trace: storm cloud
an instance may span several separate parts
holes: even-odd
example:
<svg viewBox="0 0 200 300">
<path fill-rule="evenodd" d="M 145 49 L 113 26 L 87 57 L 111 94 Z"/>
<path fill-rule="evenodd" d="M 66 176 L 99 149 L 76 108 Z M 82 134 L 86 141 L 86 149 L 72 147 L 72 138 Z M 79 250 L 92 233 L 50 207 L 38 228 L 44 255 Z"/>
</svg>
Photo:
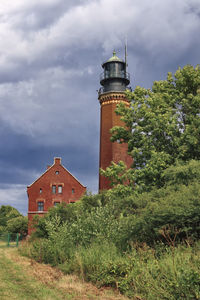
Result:
<svg viewBox="0 0 200 300">
<path fill-rule="evenodd" d="M 126 38 L 128 43 L 128 63 L 132 88 L 138 85 L 150 88 L 154 80 L 164 79 L 169 71 L 173 72 L 179 67 L 188 64 L 195 65 L 199 63 L 200 43 L 199 37 L 200 19 L 200 0 L 134 0 L 83 0 L 77 1 L 55 0 L 2 0 L 0 4 L 0 136 L 1 140 L 0 149 L 0 205 L 5 204 L 13 205 L 26 215 L 27 208 L 26 186 L 32 183 L 41 173 L 45 171 L 46 165 L 52 164 L 54 156 L 61 156 L 63 165 L 85 185 L 93 192 L 97 192 L 98 180 L 99 129 L 99 105 L 96 91 L 99 87 L 99 75 L 102 71 L 101 63 L 110 57 L 114 48 L 122 59 L 124 55 L 124 45 Z"/>
</svg>

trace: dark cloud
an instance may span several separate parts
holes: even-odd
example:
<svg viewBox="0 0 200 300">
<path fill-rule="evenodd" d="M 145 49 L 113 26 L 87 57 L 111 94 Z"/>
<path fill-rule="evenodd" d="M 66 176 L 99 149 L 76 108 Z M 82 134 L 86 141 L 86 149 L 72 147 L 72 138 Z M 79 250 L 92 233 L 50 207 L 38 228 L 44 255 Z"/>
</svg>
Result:
<svg viewBox="0 0 200 300">
<path fill-rule="evenodd" d="M 57 0 L 55 1 L 29 1 L 27 4 L 26 1 L 19 1 L 18 5 L 13 5 L 13 10 L 11 9 L 10 15 L 7 15 L 7 19 L 12 18 L 12 23 L 17 27 L 15 28 L 23 32 L 30 31 L 35 31 L 47 28 L 55 23 L 67 12 L 74 7 L 78 6 L 84 3 L 85 4 L 90 1 L 75 0 L 77 1 L 69 1 Z M 5 15 L 4 17 L 3 11 L 0 16 L 5 21 Z"/>
<path fill-rule="evenodd" d="M 192 0 L 190 1 L 188 0 L 187 3 L 186 13 L 192 14 L 194 16 L 198 16 L 196 17 L 200 18 L 200 10 L 199 1 L 197 0 Z"/>
<path fill-rule="evenodd" d="M 198 0 L 163 0 L 142 1 L 122 0 L 73 1 L 57 0 L 8 0 L 0 5 L 0 35 L 1 41 L 0 52 L 0 204 L 10 204 L 25 212 L 27 208 L 26 186 L 35 180 L 41 173 L 45 171 L 46 165 L 52 164 L 54 156 L 61 156 L 64 166 L 92 191 L 97 191 L 98 181 L 99 129 L 99 105 L 96 91 L 99 87 L 99 75 L 102 71 L 100 64 L 112 55 L 113 48 L 117 50 L 117 55 L 123 58 L 124 54 L 124 43 L 127 36 L 128 43 L 128 61 L 132 87 L 139 85 L 150 88 L 154 80 L 164 79 L 169 71 L 175 72 L 178 67 L 189 63 L 195 65 L 199 63 L 200 42 L 198 38 L 200 25 Z"/>
</svg>

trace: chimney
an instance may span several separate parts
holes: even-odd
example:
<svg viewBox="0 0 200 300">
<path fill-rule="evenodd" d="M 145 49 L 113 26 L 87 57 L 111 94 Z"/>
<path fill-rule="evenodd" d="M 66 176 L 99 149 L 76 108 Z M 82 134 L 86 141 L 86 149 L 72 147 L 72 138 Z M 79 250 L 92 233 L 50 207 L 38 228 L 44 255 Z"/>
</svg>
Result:
<svg viewBox="0 0 200 300">
<path fill-rule="evenodd" d="M 61 158 L 59 157 L 55 157 L 54 160 L 54 164 L 61 164 Z"/>
</svg>

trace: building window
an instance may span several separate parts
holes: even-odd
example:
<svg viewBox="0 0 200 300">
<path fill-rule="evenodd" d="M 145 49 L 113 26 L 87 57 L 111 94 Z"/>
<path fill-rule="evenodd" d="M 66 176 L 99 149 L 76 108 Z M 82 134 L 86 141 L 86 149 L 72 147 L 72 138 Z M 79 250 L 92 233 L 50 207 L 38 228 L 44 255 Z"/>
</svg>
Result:
<svg viewBox="0 0 200 300">
<path fill-rule="evenodd" d="M 55 194 L 56 194 L 56 185 L 52 185 L 52 193 Z"/>
<path fill-rule="evenodd" d="M 58 175 L 59 173 L 59 171 L 56 171 L 55 174 Z"/>
<path fill-rule="evenodd" d="M 58 193 L 62 193 L 62 186 L 60 184 L 58 187 Z"/>
<path fill-rule="evenodd" d="M 72 189 L 72 194 L 76 193 L 75 192 L 75 189 L 73 187 Z"/>
<path fill-rule="evenodd" d="M 60 204 L 60 202 L 54 202 L 54 206 L 56 206 Z"/>
<path fill-rule="evenodd" d="M 40 188 L 40 195 L 42 192 L 42 188 Z"/>
<path fill-rule="evenodd" d="M 38 207 L 38 211 L 44 211 L 44 202 L 38 202 L 37 205 Z"/>
</svg>

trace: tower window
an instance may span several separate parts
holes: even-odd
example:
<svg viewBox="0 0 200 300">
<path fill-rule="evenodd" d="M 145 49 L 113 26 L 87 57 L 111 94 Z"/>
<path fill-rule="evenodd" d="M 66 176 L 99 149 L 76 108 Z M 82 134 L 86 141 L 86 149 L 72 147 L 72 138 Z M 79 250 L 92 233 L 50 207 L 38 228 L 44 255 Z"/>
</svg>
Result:
<svg viewBox="0 0 200 300">
<path fill-rule="evenodd" d="M 76 193 L 75 192 L 75 189 L 73 187 L 72 189 L 72 194 Z"/>
<path fill-rule="evenodd" d="M 59 173 L 59 171 L 56 171 L 55 174 L 58 175 Z"/>
<path fill-rule="evenodd" d="M 52 185 L 52 193 L 55 194 L 56 194 L 56 185 Z"/>
<path fill-rule="evenodd" d="M 39 211 L 44 211 L 44 202 L 41 201 L 37 203 L 38 212 Z"/>
<path fill-rule="evenodd" d="M 58 192 L 59 194 L 62 193 L 62 185 L 59 185 L 58 188 Z"/>
<path fill-rule="evenodd" d="M 40 195 L 42 192 L 42 188 L 40 188 Z"/>
</svg>

